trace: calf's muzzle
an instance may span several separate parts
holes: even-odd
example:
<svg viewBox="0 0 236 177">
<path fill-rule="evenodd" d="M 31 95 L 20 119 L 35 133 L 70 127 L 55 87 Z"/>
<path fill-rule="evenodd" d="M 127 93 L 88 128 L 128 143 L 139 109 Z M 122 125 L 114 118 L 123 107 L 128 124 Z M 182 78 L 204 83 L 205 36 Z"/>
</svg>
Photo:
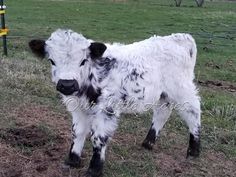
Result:
<svg viewBox="0 0 236 177">
<path fill-rule="evenodd" d="M 58 91 L 65 95 L 70 95 L 79 90 L 78 82 L 74 79 L 72 80 L 68 80 L 60 79 L 58 82 L 56 87 L 57 91 Z"/>
</svg>

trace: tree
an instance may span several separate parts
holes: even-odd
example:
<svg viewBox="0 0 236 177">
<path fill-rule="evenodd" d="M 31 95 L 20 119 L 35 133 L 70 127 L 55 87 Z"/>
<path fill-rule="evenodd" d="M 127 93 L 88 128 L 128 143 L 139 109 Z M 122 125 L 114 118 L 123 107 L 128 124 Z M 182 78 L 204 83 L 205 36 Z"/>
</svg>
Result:
<svg viewBox="0 0 236 177">
<path fill-rule="evenodd" d="M 176 4 L 176 7 L 180 7 L 182 0 L 175 0 Z"/>
<path fill-rule="evenodd" d="M 204 2 L 204 0 L 195 0 L 197 4 L 198 7 L 202 7 L 202 6 Z"/>
<path fill-rule="evenodd" d="M 195 0 L 196 3 L 198 7 L 202 7 L 204 2 L 204 0 Z M 175 0 L 176 6 L 176 7 L 180 7 L 182 0 Z"/>
</svg>

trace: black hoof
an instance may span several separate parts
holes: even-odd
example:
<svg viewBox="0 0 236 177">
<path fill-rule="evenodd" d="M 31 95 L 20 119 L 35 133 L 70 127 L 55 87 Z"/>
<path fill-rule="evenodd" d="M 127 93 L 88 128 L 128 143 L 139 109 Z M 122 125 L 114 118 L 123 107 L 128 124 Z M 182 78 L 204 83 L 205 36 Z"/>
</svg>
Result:
<svg viewBox="0 0 236 177">
<path fill-rule="evenodd" d="M 153 127 L 153 123 L 151 127 L 152 128 L 150 128 L 148 133 L 145 139 L 142 144 L 142 145 L 145 149 L 152 150 L 153 148 L 154 143 L 155 145 L 156 137 L 156 131 Z"/>
<path fill-rule="evenodd" d="M 200 155 L 200 149 L 198 148 L 188 148 L 187 153 L 187 158 L 198 158 Z"/>
<path fill-rule="evenodd" d="M 152 150 L 153 148 L 154 143 L 153 145 L 153 143 L 145 139 L 142 144 L 142 148 L 143 147 L 148 150 Z"/>
<path fill-rule="evenodd" d="M 87 170 L 86 177 L 101 177 L 103 174 L 103 170 L 101 169 L 94 169 L 90 168 Z"/>
<path fill-rule="evenodd" d="M 70 153 L 68 158 L 66 159 L 64 163 L 66 164 L 64 165 L 67 165 L 73 168 L 79 168 L 81 164 L 81 160 L 79 156 L 76 154 L 72 152 L 73 153 Z"/>
<path fill-rule="evenodd" d="M 200 138 L 195 138 L 191 133 L 190 135 L 189 146 L 187 152 L 187 158 L 195 158 L 199 157 L 200 153 L 201 146 L 200 143 Z"/>
</svg>

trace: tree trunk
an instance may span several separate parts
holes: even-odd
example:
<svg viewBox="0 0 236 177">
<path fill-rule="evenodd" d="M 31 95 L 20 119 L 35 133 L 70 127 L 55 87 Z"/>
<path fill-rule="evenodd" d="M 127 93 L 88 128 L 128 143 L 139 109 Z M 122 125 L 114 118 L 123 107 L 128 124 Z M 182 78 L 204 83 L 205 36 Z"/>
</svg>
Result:
<svg viewBox="0 0 236 177">
<path fill-rule="evenodd" d="M 176 7 L 180 7 L 182 0 L 175 0 L 176 4 Z"/>
<path fill-rule="evenodd" d="M 202 6 L 204 2 L 204 0 L 195 0 L 197 4 L 198 7 L 202 7 Z"/>
</svg>

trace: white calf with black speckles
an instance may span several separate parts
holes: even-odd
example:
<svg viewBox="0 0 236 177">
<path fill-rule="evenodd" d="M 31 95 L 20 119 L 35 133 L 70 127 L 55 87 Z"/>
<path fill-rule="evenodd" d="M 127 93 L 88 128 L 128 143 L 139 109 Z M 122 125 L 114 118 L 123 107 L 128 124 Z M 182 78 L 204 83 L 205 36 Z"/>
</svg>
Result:
<svg viewBox="0 0 236 177">
<path fill-rule="evenodd" d="M 90 134 L 93 147 L 93 154 L 88 171 L 88 176 L 101 176 L 105 157 L 105 153 L 109 139 L 113 136 L 118 124 L 118 119 L 121 113 L 141 113 L 151 109 L 154 111 L 152 125 L 142 145 L 148 149 L 152 148 L 159 133 L 170 116 L 173 109 L 177 110 L 179 114 L 189 127 L 190 135 L 189 145 L 187 155 L 195 157 L 199 156 L 200 150 L 200 128 L 201 124 L 200 119 L 201 112 L 200 105 L 200 99 L 195 85 L 193 81 L 197 50 L 195 42 L 191 35 L 187 34 L 173 34 L 169 36 L 154 36 L 145 40 L 126 45 L 114 43 L 114 44 L 95 42 L 71 30 L 59 30 L 53 32 L 49 40 L 32 40 L 29 45 L 33 52 L 41 57 L 46 57 L 52 62 L 52 81 L 57 85 L 57 89 L 61 94 L 64 102 L 71 113 L 73 118 L 73 126 L 72 128 L 73 140 L 67 164 L 75 167 L 79 166 L 80 158 L 86 137 Z"/>
</svg>

